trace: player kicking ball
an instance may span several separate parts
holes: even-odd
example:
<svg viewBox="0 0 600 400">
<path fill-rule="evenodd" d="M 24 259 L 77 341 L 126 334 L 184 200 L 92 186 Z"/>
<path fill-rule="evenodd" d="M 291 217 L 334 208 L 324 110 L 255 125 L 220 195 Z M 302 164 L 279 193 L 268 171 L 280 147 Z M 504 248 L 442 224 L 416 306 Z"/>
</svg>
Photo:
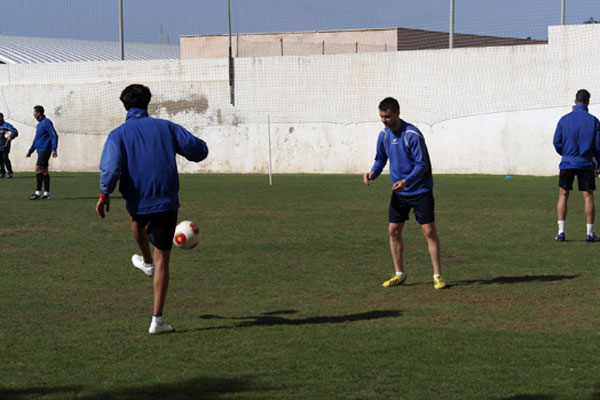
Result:
<svg viewBox="0 0 600 400">
<path fill-rule="evenodd" d="M 147 109 L 151 98 L 151 91 L 143 85 L 133 84 L 124 89 L 120 98 L 127 111 L 126 122 L 111 132 L 104 145 L 100 163 L 100 196 L 96 205 L 96 212 L 103 219 L 110 208 L 110 195 L 115 189 L 117 182 L 120 182 L 119 190 L 126 201 L 126 208 L 130 215 L 130 225 L 133 236 L 142 254 L 134 254 L 131 259 L 133 266 L 149 276 L 153 276 L 153 315 L 149 330 L 149 334 L 171 333 L 174 329 L 164 321 L 163 314 L 169 279 L 169 264 L 179 205 L 178 191 L 179 186 L 176 158 L 177 153 L 191 161 L 199 162 L 208 156 L 207 144 L 182 127 L 172 122 L 149 117 Z M 154 253 L 150 252 L 150 242 L 154 247 Z"/>
<path fill-rule="evenodd" d="M 422 134 L 415 126 L 400 119 L 400 108 L 396 99 L 389 97 L 381 101 L 379 105 L 379 112 L 384 128 L 378 136 L 375 162 L 370 172 L 364 174 L 363 181 L 365 185 L 369 185 L 369 181 L 375 180 L 381 173 L 388 160 L 390 164 L 389 168 L 392 181 L 392 191 L 389 209 L 389 222 L 388 229 L 390 241 L 390 249 L 396 272 L 394 276 L 382 284 L 385 288 L 404 284 L 407 278 L 403 261 L 404 248 L 402 238 L 402 231 L 412 209 L 426 239 L 433 268 L 433 281 L 435 289 L 442 289 L 447 285 L 441 275 L 440 243 L 435 225 L 434 210 L 433 181 L 430 161 L 427 148 Z"/>
</svg>

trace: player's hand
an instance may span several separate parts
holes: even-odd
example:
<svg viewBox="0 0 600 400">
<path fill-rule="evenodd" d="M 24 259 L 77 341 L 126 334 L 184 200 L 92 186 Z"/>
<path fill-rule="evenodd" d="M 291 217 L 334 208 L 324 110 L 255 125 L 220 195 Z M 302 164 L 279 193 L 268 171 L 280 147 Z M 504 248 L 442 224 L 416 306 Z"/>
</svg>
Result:
<svg viewBox="0 0 600 400">
<path fill-rule="evenodd" d="M 406 186 L 406 180 L 400 180 L 402 181 L 398 181 L 393 184 L 392 188 L 394 192 L 399 193 L 403 192 Z"/>
<path fill-rule="evenodd" d="M 106 212 L 109 212 L 110 206 L 110 199 L 107 195 L 106 197 L 100 197 L 97 202 L 96 207 L 96 212 L 100 218 L 105 218 L 105 209 L 106 207 Z"/>
<path fill-rule="evenodd" d="M 11 141 L 11 137 L 10 136 L 5 138 L 6 143 L 10 142 Z"/>
<path fill-rule="evenodd" d="M 26 153 L 25 157 L 28 158 L 30 158 L 31 154 L 30 153 Z"/>
<path fill-rule="evenodd" d="M 52 151 L 51 155 L 52 155 L 53 158 L 56 158 L 57 156 L 57 151 Z"/>
<path fill-rule="evenodd" d="M 373 180 L 374 173 L 371 171 L 372 172 L 365 173 L 363 176 L 363 181 L 365 185 L 369 185 L 369 181 Z"/>
</svg>

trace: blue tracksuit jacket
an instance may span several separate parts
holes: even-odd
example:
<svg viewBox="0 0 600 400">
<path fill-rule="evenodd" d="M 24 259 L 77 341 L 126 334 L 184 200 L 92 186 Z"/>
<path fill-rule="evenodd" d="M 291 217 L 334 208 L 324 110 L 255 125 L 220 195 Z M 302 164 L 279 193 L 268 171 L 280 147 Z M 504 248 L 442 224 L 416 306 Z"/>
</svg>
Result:
<svg viewBox="0 0 600 400">
<path fill-rule="evenodd" d="M 597 164 L 600 160 L 600 123 L 598 119 L 588 112 L 588 107 L 585 105 L 578 104 L 574 106 L 573 111 L 563 116 L 559 121 L 556 128 L 553 140 L 554 146 L 558 154 L 562 156 L 559 166 L 560 169 L 582 169 L 593 170 L 597 167 L 594 161 L 594 157 Z"/>
<path fill-rule="evenodd" d="M 179 184 L 176 162 L 176 153 L 192 161 L 201 161 L 208 156 L 208 148 L 205 142 L 198 138 L 181 126 L 166 120 L 150 118 L 146 110 L 132 107 L 127 113 L 126 122 L 111 132 L 104 145 L 100 163 L 100 191 L 104 194 L 112 194 L 119 180 L 119 190 L 127 203 L 127 210 L 132 214 L 148 214 L 179 209 L 179 200 L 178 196 Z"/>
<path fill-rule="evenodd" d="M 27 153 L 31 154 L 35 151 L 41 152 L 42 151 L 56 151 L 58 144 L 58 136 L 54 128 L 52 122 L 47 118 L 45 117 L 37 123 L 36 132 L 32 145 Z"/>
<path fill-rule="evenodd" d="M 430 161 L 425 141 L 421 132 L 412 124 L 402 121 L 399 132 L 394 133 L 391 129 L 387 128 L 380 132 L 377 142 L 377 150 L 374 164 L 371 170 L 374 174 L 373 180 L 380 175 L 388 160 L 390 161 L 390 173 L 392 184 L 405 178 L 407 184 L 405 190 L 398 195 L 403 196 L 408 196 L 420 194 L 428 192 L 433 189 L 433 181 Z"/>
</svg>

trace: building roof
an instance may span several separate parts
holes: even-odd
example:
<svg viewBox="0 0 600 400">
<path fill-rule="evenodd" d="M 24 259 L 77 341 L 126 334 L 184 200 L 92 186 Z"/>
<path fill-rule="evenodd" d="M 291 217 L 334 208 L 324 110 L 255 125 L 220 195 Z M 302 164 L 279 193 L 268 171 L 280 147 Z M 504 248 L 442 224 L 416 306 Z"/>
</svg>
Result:
<svg viewBox="0 0 600 400">
<path fill-rule="evenodd" d="M 57 38 L 50 38 L 4 35 L 0 35 L 0 63 L 11 64 L 48 63 L 117 60 L 121 60 L 121 52 L 120 41 L 97 41 Z M 125 60 L 174 59 L 179 58 L 179 45 L 136 43 L 125 42 L 124 47 Z"/>
<path fill-rule="evenodd" d="M 398 50 L 448 49 L 449 45 L 449 33 L 416 29 L 397 28 L 398 34 Z M 476 47 L 503 46 L 532 45 L 530 44 L 547 44 L 548 42 L 544 40 L 533 40 L 529 38 L 520 38 L 491 36 L 455 33 L 454 32 L 453 43 L 453 48 Z"/>
</svg>

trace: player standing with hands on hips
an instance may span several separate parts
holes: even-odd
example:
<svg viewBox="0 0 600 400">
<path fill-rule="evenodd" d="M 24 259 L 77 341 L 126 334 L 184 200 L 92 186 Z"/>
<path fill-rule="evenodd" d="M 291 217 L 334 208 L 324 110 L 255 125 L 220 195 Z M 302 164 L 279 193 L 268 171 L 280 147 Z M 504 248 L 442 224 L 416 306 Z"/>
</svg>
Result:
<svg viewBox="0 0 600 400">
<path fill-rule="evenodd" d="M 412 209 L 426 239 L 433 268 L 433 280 L 435 289 L 442 289 L 447 285 L 441 275 L 440 243 L 435 224 L 432 170 L 427 148 L 422 134 L 415 126 L 400 119 L 400 108 L 396 99 L 389 97 L 382 100 L 379 105 L 379 112 L 381 120 L 385 127 L 378 136 L 375 162 L 370 172 L 364 174 L 363 179 L 365 185 L 378 177 L 389 159 L 392 184 L 392 191 L 389 209 L 389 222 L 388 229 L 390 241 L 390 248 L 395 270 L 395 276 L 383 283 L 383 287 L 391 287 L 406 283 L 406 277 L 403 259 L 404 248 L 402 238 L 402 231 Z"/>
<path fill-rule="evenodd" d="M 166 120 L 151 118 L 147 111 L 151 98 L 151 91 L 143 85 L 133 84 L 124 89 L 120 98 L 127 112 L 126 122 L 111 132 L 104 145 L 100 163 L 100 197 L 96 205 L 96 212 L 101 218 L 105 218 L 105 211 L 109 211 L 111 194 L 119 181 L 119 190 L 126 201 L 126 208 L 130 215 L 130 228 L 142 255 L 134 254 L 132 258 L 132 265 L 149 276 L 153 276 L 153 315 L 149 330 L 150 334 L 166 333 L 175 330 L 163 320 L 163 312 L 169 280 L 169 264 L 179 205 L 179 184 L 176 157 L 177 153 L 191 161 L 199 162 L 208 156 L 208 148 L 206 143 L 181 126 Z M 154 247 L 153 255 L 150 250 L 150 242 Z"/>
<path fill-rule="evenodd" d="M 36 129 L 36 133 L 32 144 L 26 155 L 28 159 L 34 151 L 37 151 L 38 157 L 35 170 L 36 176 L 36 191 L 28 199 L 35 200 L 39 199 L 46 200 L 50 200 L 50 188 L 49 161 L 51 155 L 55 159 L 57 156 L 58 136 L 51 121 L 46 117 L 44 107 L 40 105 L 36 105 L 33 110 L 33 116 L 38 122 Z M 42 182 L 45 189 L 44 193 L 41 192 L 42 186 Z"/>
<path fill-rule="evenodd" d="M 599 168 L 596 163 L 600 162 L 600 121 L 588 112 L 588 107 L 591 95 L 587 90 L 581 89 L 576 93 L 575 102 L 571 112 L 563 116 L 559 121 L 556 128 L 553 141 L 556 152 L 562 156 L 559 166 L 559 194 L 557 204 L 558 234 L 555 238 L 556 241 L 565 241 L 565 225 L 567 213 L 567 203 L 570 192 L 573 188 L 573 182 L 576 175 L 578 179 L 578 186 L 583 195 L 586 224 L 586 242 L 595 242 L 600 240 L 594 233 L 593 227 L 595 215 L 595 210 L 593 194 L 596 187 L 595 180 L 595 169 Z"/>
</svg>

